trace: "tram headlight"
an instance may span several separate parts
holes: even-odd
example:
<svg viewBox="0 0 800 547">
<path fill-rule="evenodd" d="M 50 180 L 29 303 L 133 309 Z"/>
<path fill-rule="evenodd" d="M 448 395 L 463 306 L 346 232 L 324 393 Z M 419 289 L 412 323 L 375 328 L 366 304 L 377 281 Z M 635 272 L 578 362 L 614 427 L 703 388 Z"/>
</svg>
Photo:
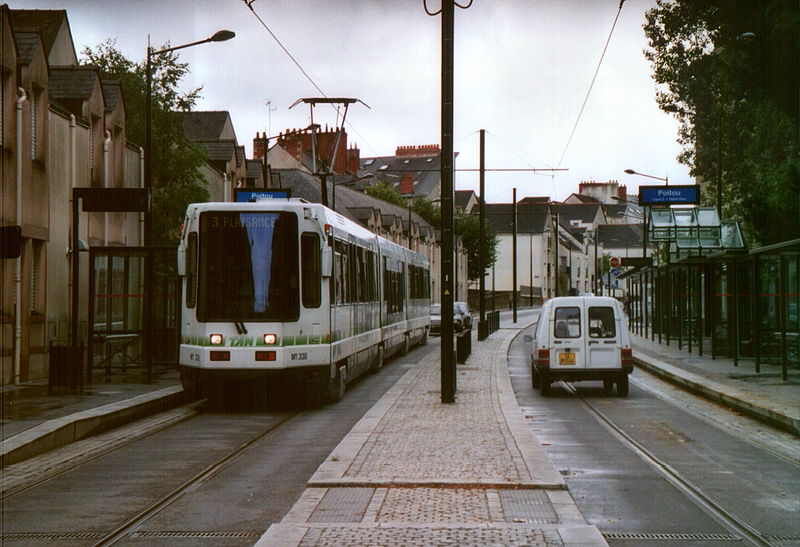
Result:
<svg viewBox="0 0 800 547">
<path fill-rule="evenodd" d="M 224 341 L 224 338 L 222 334 L 211 334 L 209 338 L 210 340 L 210 344 L 213 345 L 222 345 Z"/>
<path fill-rule="evenodd" d="M 265 345 L 273 345 L 277 342 L 277 338 L 276 334 L 264 334 L 263 339 Z"/>
</svg>

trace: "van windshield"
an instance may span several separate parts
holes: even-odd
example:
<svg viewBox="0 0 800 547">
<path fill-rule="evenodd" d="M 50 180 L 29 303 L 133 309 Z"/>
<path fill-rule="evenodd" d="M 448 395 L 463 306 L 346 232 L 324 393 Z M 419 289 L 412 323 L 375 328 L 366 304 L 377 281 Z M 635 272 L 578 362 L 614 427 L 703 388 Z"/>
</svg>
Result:
<svg viewBox="0 0 800 547">
<path fill-rule="evenodd" d="M 554 337 L 559 338 L 577 338 L 581 336 L 581 328 L 580 307 L 558 307 L 555 311 Z"/>
<path fill-rule="evenodd" d="M 612 338 L 616 336 L 616 325 L 613 308 L 609 306 L 603 307 L 588 307 L 589 336 L 592 338 Z"/>
</svg>

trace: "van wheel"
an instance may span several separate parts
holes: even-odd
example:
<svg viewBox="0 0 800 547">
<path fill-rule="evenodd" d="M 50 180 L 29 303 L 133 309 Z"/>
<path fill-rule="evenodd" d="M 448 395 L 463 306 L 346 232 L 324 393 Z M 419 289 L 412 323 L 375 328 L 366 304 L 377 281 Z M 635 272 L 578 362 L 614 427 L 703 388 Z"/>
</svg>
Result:
<svg viewBox="0 0 800 547">
<path fill-rule="evenodd" d="M 344 395 L 346 388 L 346 367 L 343 365 L 338 367 L 336 376 L 330 380 L 327 396 L 327 403 L 332 404 L 338 402 Z"/>
<path fill-rule="evenodd" d="M 619 377 L 617 381 L 617 395 L 620 397 L 627 397 L 629 392 L 629 387 L 628 374 L 622 373 Z"/>
<path fill-rule="evenodd" d="M 550 395 L 551 391 L 551 380 L 546 374 L 542 373 L 539 378 L 540 386 L 540 392 L 541 396 L 546 397 Z"/>
<path fill-rule="evenodd" d="M 608 394 L 612 392 L 614 385 L 614 380 L 610 378 L 604 378 L 603 381 L 604 392 Z"/>
<path fill-rule="evenodd" d="M 532 387 L 534 390 L 539 389 L 541 381 L 540 376 L 535 366 L 531 366 L 531 383 Z"/>
</svg>

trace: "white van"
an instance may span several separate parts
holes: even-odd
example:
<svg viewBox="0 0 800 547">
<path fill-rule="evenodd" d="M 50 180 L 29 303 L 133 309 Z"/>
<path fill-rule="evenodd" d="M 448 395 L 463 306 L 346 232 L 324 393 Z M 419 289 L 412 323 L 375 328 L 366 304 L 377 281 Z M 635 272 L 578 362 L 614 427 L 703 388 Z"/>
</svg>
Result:
<svg viewBox="0 0 800 547">
<path fill-rule="evenodd" d="M 549 395 L 551 382 L 562 380 L 570 381 L 603 380 L 605 390 L 610 391 L 615 383 L 618 396 L 625 397 L 628 393 L 628 375 L 633 371 L 633 362 L 630 335 L 622 306 L 615 298 L 594 296 L 554 297 L 543 305 L 531 339 L 532 344 L 531 359 L 532 387 L 540 390 L 543 396 Z"/>
</svg>

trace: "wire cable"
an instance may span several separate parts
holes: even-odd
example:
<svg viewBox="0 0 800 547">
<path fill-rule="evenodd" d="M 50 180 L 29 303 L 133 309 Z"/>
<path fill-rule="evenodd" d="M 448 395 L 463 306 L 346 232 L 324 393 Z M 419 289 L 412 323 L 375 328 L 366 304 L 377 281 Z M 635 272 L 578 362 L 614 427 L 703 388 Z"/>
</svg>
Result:
<svg viewBox="0 0 800 547">
<path fill-rule="evenodd" d="M 268 26 L 258 14 L 257 14 L 252 5 L 256 0 L 243 0 L 244 3 L 256 17 L 261 24 L 278 44 L 281 48 L 294 63 L 305 77 L 322 96 L 327 98 L 327 96 L 300 64 Z"/>
<path fill-rule="evenodd" d="M 427 5 L 427 0 L 423 0 L 423 6 L 425 11 L 428 16 L 434 16 L 439 15 L 442 11 L 441 7 L 438 11 L 434 12 L 430 11 Z M 447 1 L 449 0 L 445 0 L 443 1 Z"/>
<path fill-rule="evenodd" d="M 622 6 L 625 0 L 621 0 L 619 5 L 618 10 L 610 31 L 594 74 L 575 123 L 573 127 L 558 164 L 559 168 L 566 154 L 572 139 L 574 135 L 591 92 L 609 44 L 621 12 Z"/>
</svg>

